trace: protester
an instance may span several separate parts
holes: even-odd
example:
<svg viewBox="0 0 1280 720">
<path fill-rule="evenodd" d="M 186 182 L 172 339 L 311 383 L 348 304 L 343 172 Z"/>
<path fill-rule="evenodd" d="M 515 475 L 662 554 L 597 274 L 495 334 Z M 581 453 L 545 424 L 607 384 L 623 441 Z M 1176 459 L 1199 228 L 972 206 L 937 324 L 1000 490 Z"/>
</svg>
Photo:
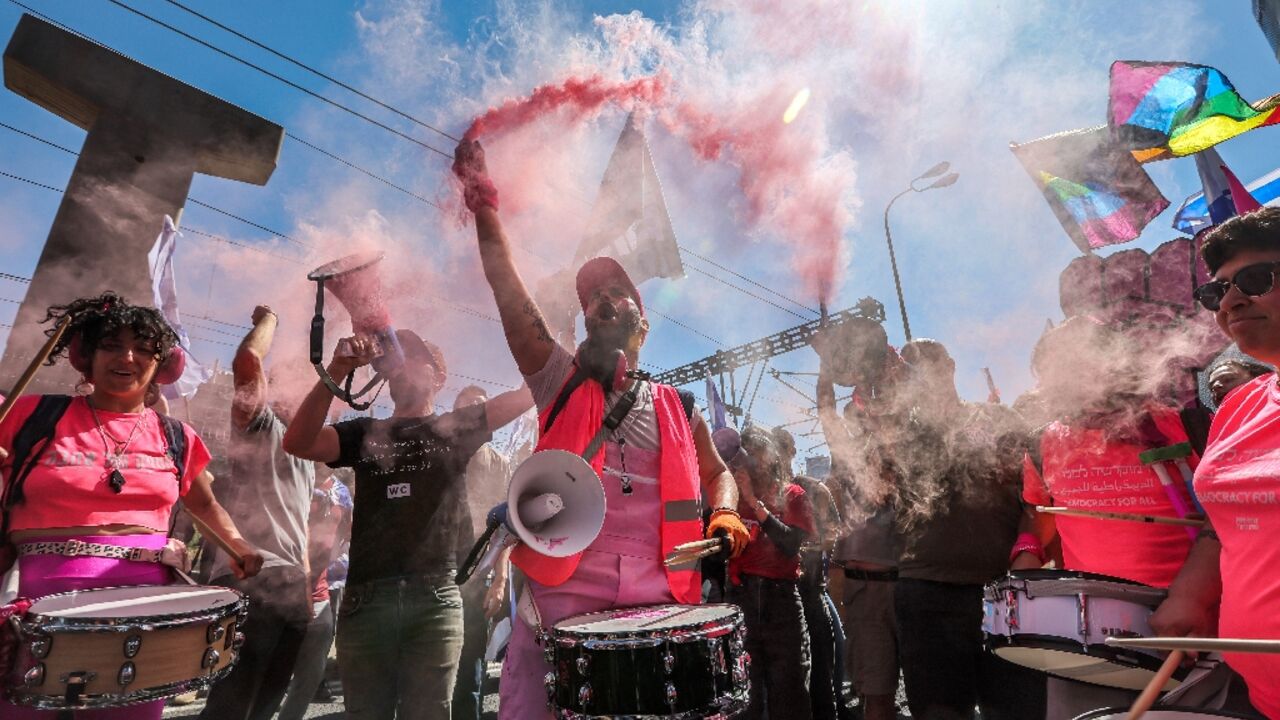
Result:
<svg viewBox="0 0 1280 720">
<path fill-rule="evenodd" d="M 1004 574 L 1022 513 L 1020 467 L 1025 446 L 1022 424 L 1013 411 L 998 405 L 966 403 L 960 399 L 954 385 L 955 364 L 943 346 L 935 340 L 916 339 L 903 347 L 902 358 L 910 368 L 901 400 L 910 413 L 897 441 L 888 448 L 898 479 L 898 526 L 904 542 L 895 591 L 900 657 L 908 705 L 914 718 L 971 718 L 977 705 L 986 719 L 1041 717 L 1044 711 L 1044 676 L 1001 660 L 982 648 L 983 586 Z"/>
<path fill-rule="evenodd" d="M 331 585 L 329 576 L 331 565 L 346 549 L 350 535 L 352 498 L 345 484 L 332 472 L 326 472 L 313 491 L 308 518 L 309 558 L 312 609 L 313 614 L 297 656 L 290 683 L 277 720 L 302 720 L 322 681 L 328 657 L 336 632 L 337 608 L 341 603 L 341 582 Z"/>
<path fill-rule="evenodd" d="M 211 528 L 240 553 L 244 562 L 232 562 L 231 571 L 240 579 L 258 574 L 264 558 L 243 536 L 210 491 L 211 477 L 204 470 L 210 454 L 199 436 L 188 425 L 159 415 L 144 405 L 148 390 L 158 379 L 172 382 L 180 374 L 182 361 L 176 335 L 157 310 L 131 305 L 112 292 L 50 308 L 45 320 L 68 321 L 67 330 L 53 348 L 50 364 L 63 354 L 82 377 L 78 396 L 28 396 L 20 398 L 0 427 L 0 469 L 5 479 L 3 505 L 6 540 L 17 545 L 20 598 L 35 598 L 64 591 L 171 583 L 169 566 L 184 567 L 185 547 L 166 541 L 172 506 L 181 497 L 187 510 Z M 163 700 L 98 712 L 100 718 L 161 718 Z M 22 428 L 43 422 L 49 427 L 48 442 L 18 448 L 14 442 Z M 58 713 L 0 703 L 0 718 L 52 718 Z M 122 559 L 130 549 L 141 549 L 139 559 Z M 11 663 L 12 645 L 0 653 Z"/>
<path fill-rule="evenodd" d="M 459 563 L 463 562 L 478 535 L 484 532 L 488 510 L 505 500 L 510 471 L 507 461 L 490 442 L 486 442 L 475 452 L 467 463 L 465 474 L 465 501 L 467 514 L 458 536 Z M 483 582 L 466 582 L 461 588 L 463 599 L 464 639 L 453 697 L 453 717 L 474 719 L 479 715 L 478 698 L 481 685 L 477 667 L 483 660 L 487 637 L 485 599 L 488 591 Z M 488 393 L 476 385 L 468 385 L 458 392 L 453 405 L 454 411 L 488 401 Z"/>
<path fill-rule="evenodd" d="M 775 427 L 770 434 L 780 454 L 784 479 L 800 487 L 804 492 L 812 512 L 814 532 L 801 547 L 800 556 L 801 573 L 798 584 L 808 636 L 811 657 L 810 694 L 814 720 L 836 720 L 841 710 L 842 674 L 837 674 L 838 659 L 843 651 L 843 635 L 838 615 L 828 594 L 828 565 L 841 523 L 833 498 L 823 483 L 812 477 L 793 474 L 792 465 L 796 455 L 795 437 L 783 427 Z"/>
<path fill-rule="evenodd" d="M 461 594 L 455 582 L 457 533 L 466 511 L 462 477 L 466 463 L 492 433 L 531 407 L 527 388 L 506 392 L 485 403 L 438 415 L 433 414 L 433 402 L 448 373 L 441 351 L 409 330 L 396 331 L 405 360 L 387 379 L 394 408 L 391 419 L 379 420 L 365 417 L 324 425 L 334 395 L 319 381 L 302 403 L 284 438 L 285 450 L 300 457 L 355 470 L 356 488 L 348 584 L 339 613 L 337 642 L 346 711 L 353 716 L 381 719 L 449 718 L 463 634 Z M 341 343 L 352 355 L 334 355 L 327 368 L 331 377 L 342 379 L 373 360 L 377 346 L 372 338 L 358 335 Z"/>
<path fill-rule="evenodd" d="M 1258 377 L 1273 372 L 1271 368 L 1249 360 L 1240 358 L 1229 358 L 1213 365 L 1208 374 L 1208 385 L 1215 408 L 1220 407 L 1230 391 Z"/>
<path fill-rule="evenodd" d="M 820 359 L 816 398 L 818 415 L 832 458 L 831 486 L 833 498 L 844 522 L 841 536 L 833 551 L 833 561 L 842 571 L 832 577 L 833 592 L 840 598 L 840 615 L 847 637 L 843 663 L 866 720 L 892 720 L 897 716 L 896 697 L 899 679 L 896 622 L 893 609 L 897 564 L 901 546 L 883 454 L 877 450 L 877 442 L 884 442 L 896 421 L 890 417 L 896 408 L 890 400 L 899 359 L 885 339 L 878 325 L 861 330 L 882 349 L 880 353 L 854 359 L 848 347 L 869 342 L 840 343 L 823 331 L 813 341 Z M 837 409 L 833 365 L 845 369 L 845 380 L 855 386 L 854 399 L 843 416 Z"/>
<path fill-rule="evenodd" d="M 1257 378 L 1227 394 L 1213 420 L 1207 450 L 1195 474 L 1195 491 L 1209 519 L 1164 601 L 1149 621 L 1159 635 L 1218 636 L 1228 638 L 1280 638 L 1280 543 L 1276 542 L 1277 494 L 1280 489 L 1280 475 L 1273 459 L 1280 427 L 1280 391 L 1274 372 Z M 1267 207 L 1223 222 L 1205 236 L 1201 251 L 1213 280 L 1196 289 L 1196 297 L 1243 353 L 1271 365 L 1280 362 L 1280 293 L 1275 292 L 1277 270 L 1280 266 L 1280 209 Z M 1266 717 L 1280 717 L 1280 657 L 1273 654 L 1223 653 L 1224 660 L 1244 678 L 1252 705 Z"/>
<path fill-rule="evenodd" d="M 695 564 L 664 568 L 662 560 L 677 544 L 702 537 L 699 503 L 713 508 L 707 535 L 725 532 L 734 553 L 741 551 L 748 534 L 738 514 L 734 481 L 716 452 L 709 429 L 689 396 L 684 398 L 673 388 L 626 376 L 625 370 L 637 368 L 648 328 L 640 295 L 619 264 L 607 258 L 590 259 L 576 274 L 576 291 L 585 316 L 586 338 L 575 355 L 556 343 L 514 264 L 497 210 L 497 191 L 487 173 L 479 143 L 465 140 L 456 149 L 454 170 L 464 185 L 466 205 L 474 215 L 482 267 L 492 289 L 511 353 L 530 386 L 540 414 L 540 438 L 536 450 L 560 449 L 583 454 L 594 436 L 604 445 L 587 459 L 603 481 L 608 505 L 602 531 L 586 552 L 566 558 L 549 558 L 517 545 L 512 560 L 528 577 L 527 591 L 544 627 L 568 616 L 615 607 L 700 600 L 701 580 Z M 551 669 L 534 639 L 534 628 L 523 619 L 516 621 L 503 669 L 500 709 L 502 718 L 548 718 L 543 678 Z M 635 402 L 613 429 L 601 425 L 607 406 L 612 412 L 623 397 Z"/>
<path fill-rule="evenodd" d="M 815 536 L 813 512 L 803 488 L 787 481 L 782 456 L 767 430 L 749 426 L 741 435 L 741 449 L 729 462 L 739 489 L 739 510 L 752 536 L 744 552 L 729 563 L 730 584 L 727 601 L 742 608 L 747 633 L 745 647 L 751 659 L 750 672 L 751 691 L 749 706 L 740 717 L 749 720 L 758 720 L 765 717 L 807 720 L 812 717 L 812 702 L 809 695 L 811 662 L 807 626 L 797 583 L 801 572 L 799 553 L 805 540 Z"/>
<path fill-rule="evenodd" d="M 1165 475 L 1174 483 L 1166 487 L 1157 471 L 1139 460 L 1142 452 L 1190 442 L 1178 411 L 1131 391 L 1129 380 L 1134 368 L 1122 345 L 1124 338 L 1091 318 L 1073 317 L 1046 333 L 1037 344 L 1032 357 L 1040 394 L 1056 419 L 1033 436 L 1024 465 L 1023 497 L 1028 505 L 1010 558 L 1013 569 L 1039 569 L 1048 558 L 1045 548 L 1055 541 L 1061 541 L 1062 568 L 1100 574 L 1164 588 L 1173 580 L 1191 548 L 1191 538 L 1186 527 L 1039 513 L 1034 507 L 1059 505 L 1087 511 L 1131 513 L 1163 517 L 1181 517 L 1195 506 L 1179 469 L 1170 462 Z M 1098 707 L 1131 705 L 1139 693 L 1054 677 L 1047 680 L 1047 720 L 1066 720 Z M 1191 454 L 1185 461 L 1193 468 L 1198 458 Z"/>
<path fill-rule="evenodd" d="M 229 476 L 215 485 L 215 493 L 244 533 L 263 552 L 265 560 L 262 572 L 249 581 L 237 581 L 231 574 L 227 555 L 219 551 L 210 574 L 213 584 L 230 586 L 246 594 L 250 600 L 249 619 L 244 628 L 245 639 L 233 670 L 212 688 L 201 717 L 207 720 L 265 720 L 274 714 L 287 691 L 297 656 L 313 616 L 309 578 L 307 520 L 315 478 L 314 463 L 286 453 L 281 444 L 298 399 L 284 396 L 277 382 L 299 366 L 274 367 L 270 383 L 263 366 L 272 346 L 279 319 L 269 307 L 259 304 L 251 315 L 252 328 L 238 346 L 232 365 L 235 391 L 230 410 Z"/>
</svg>

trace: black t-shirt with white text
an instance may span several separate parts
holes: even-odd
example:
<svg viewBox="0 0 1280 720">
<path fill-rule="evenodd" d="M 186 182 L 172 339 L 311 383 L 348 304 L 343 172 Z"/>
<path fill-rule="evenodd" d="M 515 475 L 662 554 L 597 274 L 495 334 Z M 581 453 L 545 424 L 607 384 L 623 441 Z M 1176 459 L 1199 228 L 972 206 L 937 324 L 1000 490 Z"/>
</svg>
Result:
<svg viewBox="0 0 1280 720">
<path fill-rule="evenodd" d="M 339 459 L 330 466 L 355 468 L 356 486 L 350 553 L 349 583 L 356 584 L 389 577 L 450 574 L 456 569 L 455 544 L 461 521 L 467 512 L 464 478 L 467 462 L 477 449 L 491 438 L 483 404 L 421 418 L 357 419 L 335 423 L 340 445 Z"/>
</svg>

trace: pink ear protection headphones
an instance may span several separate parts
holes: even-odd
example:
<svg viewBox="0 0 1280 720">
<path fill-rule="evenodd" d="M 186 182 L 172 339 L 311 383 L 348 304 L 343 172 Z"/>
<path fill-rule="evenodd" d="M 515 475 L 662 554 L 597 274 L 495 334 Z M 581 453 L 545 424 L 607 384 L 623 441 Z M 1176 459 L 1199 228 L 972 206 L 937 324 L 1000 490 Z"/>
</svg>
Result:
<svg viewBox="0 0 1280 720">
<path fill-rule="evenodd" d="M 611 354 L 610 358 L 599 366 L 591 366 L 584 355 L 583 350 L 584 342 L 579 348 L 576 354 L 575 360 L 579 367 L 586 371 L 588 376 L 599 381 L 607 392 L 623 388 L 628 371 L 628 363 L 625 353 L 621 350 L 616 350 Z"/>
<path fill-rule="evenodd" d="M 153 379 L 154 384 L 165 385 L 174 383 L 180 378 L 185 368 L 185 353 L 180 346 L 175 345 L 159 366 Z M 68 347 L 68 359 L 73 368 L 87 377 L 91 369 L 91 360 L 82 353 L 80 335 L 73 337 Z"/>
</svg>

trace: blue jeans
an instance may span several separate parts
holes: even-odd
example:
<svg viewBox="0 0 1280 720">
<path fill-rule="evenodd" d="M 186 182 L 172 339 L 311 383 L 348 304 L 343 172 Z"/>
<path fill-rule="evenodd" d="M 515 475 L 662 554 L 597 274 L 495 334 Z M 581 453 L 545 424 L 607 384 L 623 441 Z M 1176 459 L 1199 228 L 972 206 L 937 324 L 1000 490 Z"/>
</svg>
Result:
<svg viewBox="0 0 1280 720">
<path fill-rule="evenodd" d="M 451 576 L 386 578 L 347 587 L 339 610 L 337 646 L 347 717 L 378 720 L 450 720 L 451 701 L 463 638 L 462 599 Z"/>
</svg>

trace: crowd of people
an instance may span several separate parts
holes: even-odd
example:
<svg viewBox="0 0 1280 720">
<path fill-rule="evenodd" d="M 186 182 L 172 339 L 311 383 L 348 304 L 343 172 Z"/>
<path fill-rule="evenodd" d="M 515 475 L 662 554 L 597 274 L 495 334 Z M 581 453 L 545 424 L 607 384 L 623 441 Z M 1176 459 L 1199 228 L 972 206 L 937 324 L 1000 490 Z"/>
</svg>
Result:
<svg viewBox="0 0 1280 720">
<path fill-rule="evenodd" d="M 1014 406 L 960 399 L 954 361 L 941 341 L 918 338 L 894 349 L 878 323 L 862 319 L 818 330 L 817 416 L 832 459 L 826 478 L 796 474 L 796 439 L 784 428 L 711 428 L 690 395 L 636 371 L 649 328 L 642 297 L 618 262 L 600 257 L 583 264 L 574 287 L 585 320 L 586 338 L 573 349 L 556 340 L 519 272 L 497 211 L 499 198 L 478 143 L 463 141 L 454 166 L 475 221 L 479 253 L 523 387 L 491 397 L 477 386 L 463 389 L 448 412 L 433 411 L 449 371 L 441 349 L 407 329 L 395 331 L 404 362 L 388 375 L 393 414 L 331 422 L 335 393 L 320 381 L 303 397 L 290 397 L 280 380 L 308 369 L 268 361 L 278 328 L 275 313 L 261 304 L 235 354 L 226 477 L 212 477 L 209 451 L 191 427 L 154 408 L 156 386 L 173 380 L 184 359 L 175 334 L 159 313 L 109 293 L 51 308 L 46 320 L 66 328 L 52 348 L 83 376 L 75 396 L 22 396 L 0 426 L 5 565 L 17 564 L 17 596 L 0 614 L 20 617 L 33 599 L 68 590 L 167 584 L 189 568 L 189 548 L 172 536 L 181 507 L 224 547 L 209 553 L 202 579 L 243 592 L 250 605 L 235 668 L 211 688 L 202 718 L 301 718 L 322 677 L 335 638 L 345 711 L 357 718 L 476 718 L 481 678 L 475 671 L 495 619 L 511 618 L 499 689 L 501 718 L 548 718 L 546 632 L 563 619 L 593 611 L 661 604 L 729 603 L 742 611 L 751 690 L 740 717 L 815 720 L 895 718 L 900 684 L 913 718 L 1071 718 L 1102 707 L 1127 707 L 1139 693 L 1048 675 L 996 655 L 983 630 L 991 584 L 1010 573 L 1054 568 L 1165 591 L 1149 622 L 1158 634 L 1280 639 L 1280 545 L 1272 534 L 1279 476 L 1272 446 L 1280 427 L 1280 391 L 1270 367 L 1280 361 L 1280 210 L 1267 208 L 1224 222 L 1202 238 L 1202 253 L 1213 278 L 1194 293 L 1242 354 L 1206 372 L 1215 412 L 1177 405 L 1125 343 L 1125 329 L 1091 317 L 1072 317 L 1043 335 L 1030 359 L 1038 385 Z M 538 416 L 536 451 L 566 451 L 581 456 L 601 479 L 606 501 L 600 532 L 582 553 L 553 558 L 521 543 L 502 552 L 488 580 L 457 586 L 458 567 L 487 522 L 484 509 L 503 500 L 512 467 L 491 445 L 493 433 L 534 407 Z M 1207 663 L 1180 703 L 1280 718 L 1280 662 L 1271 655 L 1228 652 Z M 357 333 L 329 361 L 328 374 L 341 380 L 376 360 L 380 344 Z M 722 541 L 723 553 L 698 562 L 663 562 L 704 537 Z M 76 717 L 160 718 L 163 700 Z M 4 702 L 0 718 L 45 717 L 48 712 Z M 19 652 L 5 623 L 0 662 L 6 672 Z"/>
</svg>

